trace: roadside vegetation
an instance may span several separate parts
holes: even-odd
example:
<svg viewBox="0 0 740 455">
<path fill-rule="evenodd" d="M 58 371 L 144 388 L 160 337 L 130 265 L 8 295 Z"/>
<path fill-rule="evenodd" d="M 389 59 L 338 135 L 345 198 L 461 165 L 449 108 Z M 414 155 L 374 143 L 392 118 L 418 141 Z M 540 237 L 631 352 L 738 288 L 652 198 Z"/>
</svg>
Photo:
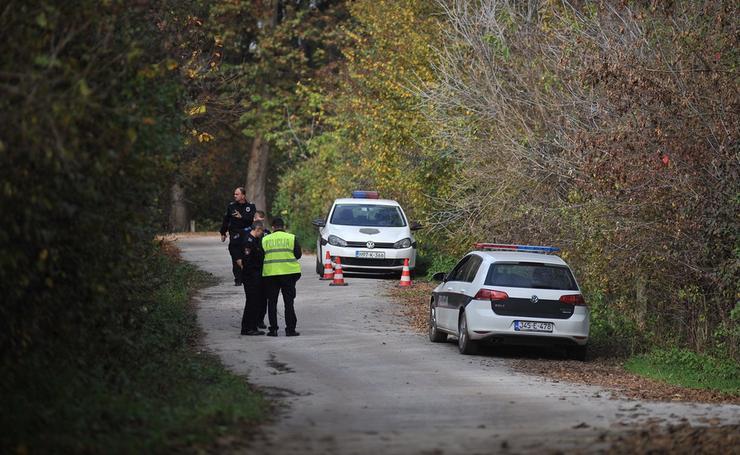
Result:
<svg viewBox="0 0 740 455">
<path fill-rule="evenodd" d="M 173 171 L 187 154 L 188 122 L 185 110 L 188 101 L 179 41 L 189 17 L 197 12 L 198 2 L 10 1 L 0 6 L 0 36 L 5 45 L 0 56 L 0 275 L 0 427 L 0 453 L 133 453 L 169 452 L 195 444 L 207 444 L 220 434 L 262 415 L 264 404 L 242 379 L 230 374 L 213 358 L 197 351 L 197 329 L 187 296 L 207 279 L 190 268 L 165 257 L 153 240 L 164 222 L 160 204 Z"/>
<path fill-rule="evenodd" d="M 740 101 L 737 91 L 737 5 L 732 2 L 529 2 L 452 0 L 436 2 L 358 1 L 348 6 L 352 20 L 348 27 L 343 66 L 331 90 L 318 80 L 314 86 L 325 129 L 306 144 L 307 157 L 281 176 L 274 208 L 289 214 L 295 230 L 310 239 L 315 235 L 309 220 L 323 216 L 332 198 L 348 194 L 352 188 L 371 188 L 399 201 L 427 227 L 419 236 L 429 273 L 446 269 L 476 241 L 557 245 L 575 270 L 593 314 L 593 353 L 629 357 L 660 349 L 682 349 L 737 365 L 740 355 L 738 212 L 738 140 Z"/>
<path fill-rule="evenodd" d="M 648 353 L 630 358 L 624 366 L 628 371 L 672 384 L 694 388 L 715 390 L 740 397 L 740 366 L 735 362 L 729 359 L 720 359 L 686 350 L 671 349 L 669 350 L 655 350 Z"/>
<path fill-rule="evenodd" d="M 245 379 L 228 372 L 215 357 L 201 350 L 194 310 L 189 301 L 194 290 L 213 283 L 213 278 L 176 258 L 166 255 L 157 247 L 147 262 L 151 283 L 151 296 L 141 301 L 141 321 L 126 334 L 127 342 L 119 345 L 105 355 L 91 359 L 81 356 L 71 362 L 64 358 L 45 360 L 44 364 L 13 371 L 12 382 L 5 382 L 2 398 L 4 410 L 1 420 L 4 429 L 1 441 L 4 453 L 66 452 L 89 453 L 159 453 L 209 447 L 218 436 L 238 434 L 265 415 L 267 404 L 258 393 L 251 389 Z M 43 375 L 44 381 L 39 384 L 36 375 Z"/>
</svg>

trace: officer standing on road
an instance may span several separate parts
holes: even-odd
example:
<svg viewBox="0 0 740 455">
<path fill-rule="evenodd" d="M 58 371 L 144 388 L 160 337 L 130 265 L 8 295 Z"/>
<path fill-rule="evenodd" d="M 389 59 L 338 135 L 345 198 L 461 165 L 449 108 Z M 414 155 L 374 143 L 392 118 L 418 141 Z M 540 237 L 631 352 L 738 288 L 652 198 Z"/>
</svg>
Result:
<svg viewBox="0 0 740 455">
<path fill-rule="evenodd" d="M 241 272 L 241 268 L 237 265 L 236 260 L 241 257 L 240 247 L 242 243 L 242 237 L 244 234 L 244 229 L 251 226 L 256 209 L 255 205 L 248 202 L 245 191 L 243 187 L 239 187 L 234 190 L 234 201 L 228 204 L 220 231 L 221 237 L 221 241 L 225 242 L 227 231 L 229 235 L 229 244 L 228 248 L 232 261 L 232 269 L 236 286 L 242 285 Z"/>
<path fill-rule="evenodd" d="M 261 221 L 254 221 L 253 225 L 245 233 L 241 247 L 241 257 L 236 261 L 242 270 L 242 280 L 245 293 L 245 305 L 241 325 L 241 334 L 249 336 L 264 335 L 265 332 L 258 330 L 258 318 L 265 301 L 265 295 L 263 287 L 262 270 L 263 266 L 264 252 L 261 246 L 261 238 L 265 228 Z"/>
<path fill-rule="evenodd" d="M 285 312 L 286 336 L 296 336 L 300 335 L 296 330 L 297 319 L 294 308 L 294 300 L 296 296 L 296 290 L 295 286 L 301 274 L 301 268 L 298 260 L 302 254 L 301 248 L 294 234 L 285 232 L 285 222 L 280 218 L 275 218 L 272 223 L 273 233 L 264 237 L 262 243 L 265 256 L 262 275 L 265 280 L 265 287 L 267 291 L 268 315 L 270 325 L 267 336 L 278 336 L 277 303 L 279 294 L 282 290 Z"/>
<path fill-rule="evenodd" d="M 267 307 L 266 292 L 263 292 L 263 298 L 258 306 L 257 321 L 257 327 L 260 329 L 266 329 L 267 327 L 265 324 L 265 318 L 267 311 Z M 255 210 L 254 221 L 255 222 L 259 221 L 262 222 L 264 226 L 267 226 L 266 215 L 264 211 L 260 210 Z M 271 231 L 265 227 L 263 235 L 269 235 Z"/>
</svg>

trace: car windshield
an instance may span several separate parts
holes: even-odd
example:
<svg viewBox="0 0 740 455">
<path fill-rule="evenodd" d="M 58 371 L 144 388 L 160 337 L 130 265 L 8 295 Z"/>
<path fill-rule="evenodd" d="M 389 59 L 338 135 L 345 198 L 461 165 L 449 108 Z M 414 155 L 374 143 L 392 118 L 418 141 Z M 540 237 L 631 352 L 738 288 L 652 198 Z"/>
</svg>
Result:
<svg viewBox="0 0 740 455">
<path fill-rule="evenodd" d="M 579 290 L 575 281 L 568 267 L 558 265 L 535 263 L 495 263 L 490 266 L 485 282 L 486 285 L 524 288 L 547 289 L 570 290 Z"/>
<path fill-rule="evenodd" d="M 399 207 L 395 206 L 364 204 L 347 204 L 336 206 L 331 217 L 330 223 L 337 225 L 360 226 L 385 227 L 404 227 L 406 224 Z"/>
</svg>

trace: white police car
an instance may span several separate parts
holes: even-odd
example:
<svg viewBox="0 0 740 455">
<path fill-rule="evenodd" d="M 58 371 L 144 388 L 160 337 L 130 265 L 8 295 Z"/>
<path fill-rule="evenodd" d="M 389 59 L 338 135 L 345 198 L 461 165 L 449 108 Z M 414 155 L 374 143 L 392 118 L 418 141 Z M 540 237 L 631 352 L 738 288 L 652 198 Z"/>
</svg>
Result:
<svg viewBox="0 0 740 455">
<path fill-rule="evenodd" d="M 328 250 L 333 261 L 340 257 L 343 271 L 369 272 L 394 272 L 403 270 L 404 259 L 409 259 L 409 268 L 414 270 L 416 258 L 416 242 L 411 232 L 421 228 L 419 223 L 409 222 L 401 206 L 394 200 L 380 199 L 376 191 L 354 191 L 351 198 L 335 199 L 326 219 L 316 219 L 312 223 L 320 229 L 317 241 L 317 254 L 316 271 L 319 275 L 323 274 L 323 260 Z"/>
<path fill-rule="evenodd" d="M 475 250 L 464 256 L 450 272 L 434 274 L 434 279 L 444 281 L 433 290 L 429 310 L 429 337 L 432 342 L 445 342 L 448 335 L 458 337 L 458 349 L 464 354 L 473 354 L 480 342 L 532 345 L 565 345 L 571 358 L 585 361 L 590 323 L 590 314 L 578 285 L 569 267 L 560 257 L 549 254 L 560 250 L 553 247 L 541 247 L 522 245 L 503 245 L 478 243 Z"/>
</svg>

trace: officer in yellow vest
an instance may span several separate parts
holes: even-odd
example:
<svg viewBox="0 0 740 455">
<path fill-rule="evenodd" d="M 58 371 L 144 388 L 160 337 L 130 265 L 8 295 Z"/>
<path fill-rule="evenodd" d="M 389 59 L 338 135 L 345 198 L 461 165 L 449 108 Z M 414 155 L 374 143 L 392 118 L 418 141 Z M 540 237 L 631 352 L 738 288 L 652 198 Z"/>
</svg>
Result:
<svg viewBox="0 0 740 455">
<path fill-rule="evenodd" d="M 262 245 L 264 252 L 264 258 L 262 274 L 267 296 L 269 327 L 267 336 L 278 336 L 277 303 L 279 293 L 282 292 L 285 310 L 286 336 L 297 336 L 300 334 L 295 330 L 297 322 L 294 306 L 294 300 L 296 296 L 296 290 L 295 286 L 301 274 L 301 268 L 298 260 L 302 254 L 301 248 L 294 234 L 285 232 L 285 222 L 280 218 L 274 218 L 272 225 L 274 232 L 262 238 Z"/>
</svg>

